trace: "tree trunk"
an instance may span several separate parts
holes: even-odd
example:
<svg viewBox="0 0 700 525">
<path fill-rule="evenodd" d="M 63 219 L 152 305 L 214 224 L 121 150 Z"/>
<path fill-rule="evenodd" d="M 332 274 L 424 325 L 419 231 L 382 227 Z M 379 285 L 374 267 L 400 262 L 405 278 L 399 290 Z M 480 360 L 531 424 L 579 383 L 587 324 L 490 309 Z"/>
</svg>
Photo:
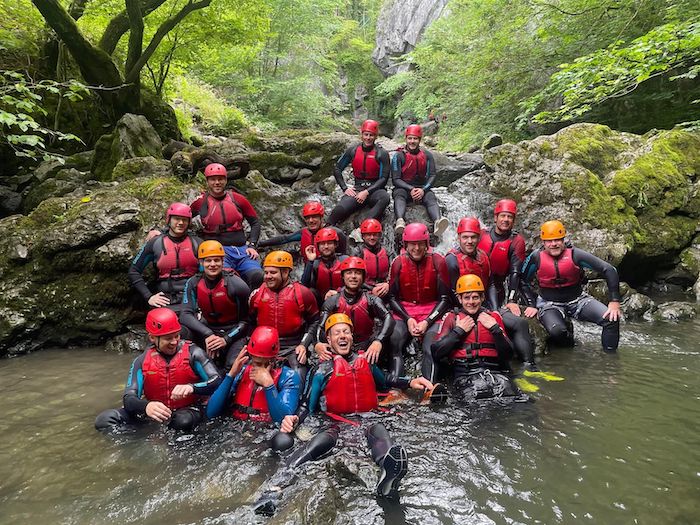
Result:
<svg viewBox="0 0 700 525">
<path fill-rule="evenodd" d="M 129 20 L 129 16 L 126 9 L 113 18 L 107 26 L 98 45 L 99 48 L 111 55 L 116 48 L 121 38 L 130 29 Z M 167 0 L 143 0 L 140 5 L 141 11 L 144 17 L 146 16 L 162 5 Z"/>
</svg>

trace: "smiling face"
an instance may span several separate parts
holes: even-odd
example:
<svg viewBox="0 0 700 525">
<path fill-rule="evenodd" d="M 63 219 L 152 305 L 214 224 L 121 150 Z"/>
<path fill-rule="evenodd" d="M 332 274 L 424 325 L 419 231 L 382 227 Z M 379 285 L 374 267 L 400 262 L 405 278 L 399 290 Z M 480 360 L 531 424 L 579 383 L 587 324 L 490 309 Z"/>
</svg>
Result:
<svg viewBox="0 0 700 525">
<path fill-rule="evenodd" d="M 201 260 L 200 261 L 204 268 L 204 272 L 205 276 L 211 279 L 218 277 L 222 273 L 223 267 L 223 257 L 217 256 L 213 256 L 211 257 L 207 257 Z"/>
<path fill-rule="evenodd" d="M 478 234 L 471 232 L 464 232 L 458 235 L 459 244 L 461 251 L 466 254 L 471 255 L 475 253 L 477 248 L 480 236 Z"/>
<path fill-rule="evenodd" d="M 425 256 L 427 252 L 428 248 L 427 242 L 423 241 L 412 242 L 405 242 L 405 249 L 411 259 L 417 262 L 421 261 Z"/>
<path fill-rule="evenodd" d="M 148 336 L 151 343 L 154 344 L 159 352 L 165 355 L 173 355 L 177 352 L 178 344 L 180 340 L 180 332 L 175 332 L 159 336 L 150 335 Z"/>
<path fill-rule="evenodd" d="M 281 289 L 283 285 L 286 281 L 290 270 L 271 266 L 264 266 L 264 280 L 265 284 L 270 290 L 275 291 Z"/>
<path fill-rule="evenodd" d="M 347 324 L 339 323 L 332 326 L 328 332 L 327 335 L 328 342 L 334 352 L 342 356 L 345 356 L 349 354 L 352 348 L 353 341 L 352 328 Z"/>
<path fill-rule="evenodd" d="M 174 237 L 181 237 L 185 235 L 188 229 L 189 225 L 190 219 L 187 217 L 172 215 L 168 224 L 169 230 L 170 235 Z"/>
<path fill-rule="evenodd" d="M 317 246 L 321 257 L 328 258 L 332 256 L 335 252 L 337 244 L 336 241 L 323 241 L 319 242 Z"/>
<path fill-rule="evenodd" d="M 227 180 L 226 176 L 211 176 L 206 179 L 208 189 L 211 195 L 216 197 L 220 196 L 224 194 Z"/>
<path fill-rule="evenodd" d="M 545 240 L 543 242 L 544 248 L 547 253 L 551 256 L 555 258 L 559 257 L 563 253 L 564 249 L 564 238 L 559 238 L 561 239 Z"/>
<path fill-rule="evenodd" d="M 364 146 L 368 148 L 374 145 L 376 139 L 376 135 L 369 131 L 365 131 L 361 133 L 362 142 Z"/>
<path fill-rule="evenodd" d="M 483 302 L 484 298 L 484 294 L 479 292 L 466 292 L 461 294 L 459 298 L 463 308 L 468 314 L 472 315 L 476 314 L 479 310 Z"/>
<path fill-rule="evenodd" d="M 414 151 L 418 149 L 421 141 L 421 138 L 417 136 L 413 135 L 407 135 L 406 138 L 406 144 L 409 150 Z"/>
<path fill-rule="evenodd" d="M 312 215 L 304 217 L 305 222 L 307 227 L 314 233 L 320 229 L 322 225 L 322 221 L 323 217 L 320 215 Z"/>
<path fill-rule="evenodd" d="M 506 212 L 502 212 L 494 216 L 495 223 L 496 229 L 498 234 L 504 234 L 510 232 L 513 228 L 515 217 L 512 213 Z"/>
<path fill-rule="evenodd" d="M 376 246 L 379 242 L 381 234 L 382 233 L 365 233 L 361 235 L 364 242 L 367 246 L 372 247 Z"/>
<path fill-rule="evenodd" d="M 362 285 L 364 281 L 364 271 L 357 269 L 349 269 L 342 272 L 343 281 L 344 285 L 349 291 L 354 292 L 358 290 Z"/>
</svg>

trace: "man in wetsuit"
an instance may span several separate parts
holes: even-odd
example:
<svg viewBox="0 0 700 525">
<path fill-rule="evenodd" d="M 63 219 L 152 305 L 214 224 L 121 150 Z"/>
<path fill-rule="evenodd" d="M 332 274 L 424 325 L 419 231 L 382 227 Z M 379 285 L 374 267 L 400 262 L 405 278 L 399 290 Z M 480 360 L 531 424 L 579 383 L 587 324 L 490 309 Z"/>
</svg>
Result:
<svg viewBox="0 0 700 525">
<path fill-rule="evenodd" d="M 390 259 L 385 248 L 381 245 L 382 225 L 377 219 L 366 219 L 361 223 L 360 230 L 363 242 L 354 248 L 353 255 L 364 259 L 366 269 L 365 278 L 365 287 L 370 288 L 373 295 L 382 298 L 388 297 L 389 286 L 388 279 L 390 263 Z"/>
<path fill-rule="evenodd" d="M 280 339 L 280 358 L 286 361 L 288 366 L 299 373 L 303 384 L 306 375 L 307 349 L 312 343 L 313 335 L 306 333 L 318 322 L 319 314 L 316 298 L 308 288 L 290 279 L 293 262 L 291 254 L 283 251 L 273 251 L 267 255 L 264 261 L 264 283 L 251 294 L 249 301 L 250 317 L 253 325 L 274 327 L 278 332 Z"/>
<path fill-rule="evenodd" d="M 301 283 L 314 291 L 319 305 L 323 303 L 329 291 L 335 291 L 343 284 L 340 269 L 341 262 L 346 259 L 348 255 L 338 255 L 336 251 L 339 240 L 336 230 L 328 226 L 319 230 L 315 237 L 316 245 L 307 246 L 306 251 L 307 261 L 301 279 Z"/>
<path fill-rule="evenodd" d="M 346 314 L 336 313 L 327 318 L 324 326 L 327 338 L 334 356 L 332 360 L 321 363 L 315 371 L 309 391 L 298 412 L 283 419 L 280 431 L 289 433 L 310 414 L 323 410 L 328 416 L 358 426 L 356 421 L 346 419 L 341 415 L 369 412 L 378 407 L 377 392 L 394 387 L 404 389 L 431 390 L 434 386 L 423 377 L 412 379 L 401 377 L 387 381 L 376 365 L 370 365 L 363 355 L 353 351 L 353 323 Z M 373 423 L 365 431 L 372 458 L 380 466 L 380 474 L 376 489 L 378 497 L 397 497 L 400 481 L 407 472 L 408 462 L 405 448 L 395 443 L 382 423 Z M 295 467 L 307 461 L 316 459 L 331 450 L 337 441 L 338 431 L 337 427 L 319 432 L 308 444 L 293 453 L 289 463 Z"/>
<path fill-rule="evenodd" d="M 532 252 L 523 265 L 523 289 L 528 305 L 525 314 L 528 318 L 536 315 L 554 342 L 569 346 L 573 345 L 573 330 L 568 322 L 569 318 L 596 323 L 602 327 L 602 347 L 607 352 L 616 352 L 619 342 L 620 295 L 618 273 L 614 266 L 585 251 L 575 247 L 567 247 L 564 240 L 566 233 L 565 226 L 559 221 L 553 220 L 542 223 L 540 235 L 544 248 Z M 582 283 L 583 273 L 585 269 L 593 270 L 606 279 L 610 301 L 607 306 L 582 291 Z M 539 295 L 532 290 L 532 281 L 536 278 L 538 283 Z"/>
<path fill-rule="evenodd" d="M 443 320 L 440 332 L 431 347 L 435 361 L 449 360 L 454 376 L 454 384 L 458 397 L 463 401 L 469 401 L 488 398 L 509 398 L 520 401 L 528 400 L 511 380 L 509 362 L 513 352 L 511 344 L 505 333 L 505 328 L 501 317 L 498 312 L 488 310 L 483 307 L 485 297 L 483 281 L 478 276 L 471 274 L 460 276 L 456 283 L 455 292 L 460 302 L 460 308 L 455 312 L 449 312 Z"/>
<path fill-rule="evenodd" d="M 333 209 L 328 219 L 328 223 L 333 226 L 337 226 L 354 212 L 363 207 L 368 207 L 367 216 L 380 220 L 389 202 L 389 196 L 385 188 L 390 174 L 390 161 L 388 153 L 375 143 L 379 130 L 379 123 L 373 120 L 366 120 L 361 127 L 361 143 L 353 145 L 346 150 L 336 163 L 334 170 L 334 177 L 344 194 L 339 202 Z M 354 183 L 352 187 L 348 186 L 343 177 L 343 172 L 348 165 L 352 165 Z M 359 238 L 359 229 L 350 236 Z"/>
<path fill-rule="evenodd" d="M 127 275 L 132 285 L 143 297 L 150 307 L 167 307 L 180 314 L 182 306 L 183 291 L 187 280 L 198 272 L 199 266 L 197 252 L 201 239 L 188 232 L 192 214 L 189 206 L 182 203 L 174 203 L 169 206 L 166 216 L 167 231 L 151 238 L 140 250 L 132 262 Z M 143 272 L 152 261 L 157 277 L 156 293 L 152 293 L 143 278 Z"/>
<path fill-rule="evenodd" d="M 422 135 L 422 129 L 420 125 L 409 125 L 405 131 L 406 143 L 405 149 L 399 149 L 392 159 L 392 180 L 394 187 L 392 194 L 396 219 L 395 230 L 396 235 L 401 235 L 405 226 L 405 215 L 407 203 L 416 204 L 421 204 L 425 207 L 429 217 L 434 226 L 434 234 L 439 238 L 448 226 L 448 220 L 440 215 L 440 211 L 437 199 L 431 189 L 436 177 L 436 165 L 432 152 L 420 147 Z"/>
<path fill-rule="evenodd" d="M 97 430 L 111 430 L 124 425 L 138 423 L 150 419 L 176 430 L 191 431 L 204 418 L 204 410 L 201 404 L 203 397 L 212 393 L 220 379 L 217 369 L 203 350 L 189 341 L 181 340 L 180 335 L 181 326 L 177 316 L 172 310 L 165 308 L 156 308 L 147 313 L 146 328 L 150 345 L 132 363 L 123 397 L 123 408 L 106 410 L 96 417 L 95 426 Z"/>
<path fill-rule="evenodd" d="M 259 242 L 258 247 L 262 248 L 272 246 L 277 246 L 288 243 L 296 242 L 300 242 L 300 253 L 304 262 L 307 261 L 305 252 L 307 247 L 314 244 L 314 237 L 318 231 L 323 225 L 323 221 L 325 210 L 322 204 L 317 201 L 307 201 L 303 207 L 302 216 L 307 226 L 293 233 L 274 237 Z M 338 234 L 339 240 L 337 247 L 337 253 L 342 254 L 346 252 L 347 241 L 344 233 L 338 228 L 334 228 Z"/>
<path fill-rule="evenodd" d="M 222 164 L 213 163 L 206 166 L 204 173 L 207 184 L 207 190 L 191 204 L 192 215 L 199 216 L 203 227 L 202 235 L 205 240 L 217 240 L 224 246 L 226 254 L 224 264 L 225 268 L 234 270 L 242 276 L 252 290 L 262 283 L 263 273 L 258 261 L 259 255 L 256 248 L 260 233 L 260 224 L 256 213 L 249 201 L 242 195 L 232 190 L 226 190 L 227 170 Z M 250 227 L 250 234 L 247 243 L 243 225 L 244 218 Z"/>
<path fill-rule="evenodd" d="M 194 333 L 197 342 L 205 348 L 208 355 L 222 368 L 229 369 L 243 344 L 243 339 L 248 333 L 248 299 L 250 292 L 248 285 L 237 275 L 223 271 L 223 264 L 225 254 L 223 246 L 217 241 L 210 240 L 202 242 L 198 251 L 198 257 L 204 269 L 204 273 L 190 278 L 186 283 L 181 318 L 181 322 Z M 197 315 L 198 310 L 201 314 L 201 320 Z"/>
<path fill-rule="evenodd" d="M 515 299 L 520 287 L 520 270 L 525 257 L 525 242 L 522 236 L 513 230 L 514 223 L 517 211 L 517 205 L 515 201 L 508 199 L 502 199 L 497 202 L 494 211 L 494 226 L 488 230 L 483 230 L 477 247 L 487 253 L 489 257 L 491 272 L 496 290 L 497 302 L 488 306 L 494 310 L 498 310 L 501 315 L 508 334 L 513 344 L 515 352 L 519 359 L 526 363 L 526 368 L 533 371 L 537 370 L 534 355 L 534 345 L 530 335 L 528 321 L 521 316 L 521 310 Z M 494 300 L 489 292 L 489 302 Z"/>
</svg>

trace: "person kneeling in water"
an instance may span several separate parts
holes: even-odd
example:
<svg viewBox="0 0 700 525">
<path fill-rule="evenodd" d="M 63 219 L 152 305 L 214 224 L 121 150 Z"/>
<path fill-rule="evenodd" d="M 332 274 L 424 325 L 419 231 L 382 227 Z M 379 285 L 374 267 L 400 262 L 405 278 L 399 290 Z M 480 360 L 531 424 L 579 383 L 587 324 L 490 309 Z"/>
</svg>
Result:
<svg viewBox="0 0 700 525">
<path fill-rule="evenodd" d="M 485 296 L 483 283 L 478 276 L 471 274 L 461 276 L 457 281 L 455 291 L 462 307 L 456 312 L 450 312 L 444 318 L 440 333 L 431 346 L 433 357 L 436 361 L 447 359 L 451 362 L 454 373 L 454 385 L 461 400 L 466 401 L 488 398 L 512 397 L 517 401 L 529 399 L 515 386 L 510 377 L 509 361 L 513 353 L 512 344 L 505 334 L 505 328 L 501 316 L 496 311 L 489 311 L 482 307 Z"/>
<path fill-rule="evenodd" d="M 332 360 L 321 363 L 313 376 L 308 395 L 297 414 L 284 417 L 281 428 L 282 432 L 291 433 L 308 415 L 324 407 L 324 412 L 331 418 L 357 425 L 357 422 L 343 418 L 341 414 L 351 414 L 369 412 L 378 407 L 377 391 L 393 387 L 431 390 L 434 386 L 422 376 L 412 380 L 402 377 L 388 383 L 377 366 L 369 364 L 362 353 L 353 352 L 353 322 L 346 314 L 337 313 L 328 317 L 325 326 L 326 336 L 334 356 Z M 376 491 L 379 497 L 396 497 L 400 481 L 407 471 L 408 464 L 406 448 L 394 442 L 383 424 L 374 422 L 365 432 L 372 457 L 381 469 Z M 332 449 L 338 437 L 337 427 L 320 432 L 304 447 L 294 452 L 289 461 L 290 466 L 296 467 L 307 461 L 317 459 Z"/>
<path fill-rule="evenodd" d="M 164 306 L 150 311 L 145 319 L 150 346 L 132 362 L 123 398 L 123 409 L 107 409 L 96 418 L 95 424 L 96 430 L 111 430 L 123 425 L 137 423 L 147 418 L 177 430 L 190 431 L 203 420 L 203 408 L 200 403 L 202 396 L 209 395 L 216 387 L 220 379 L 216 367 L 203 350 L 189 341 L 181 340 L 180 335 L 181 326 L 176 313 Z"/>
</svg>

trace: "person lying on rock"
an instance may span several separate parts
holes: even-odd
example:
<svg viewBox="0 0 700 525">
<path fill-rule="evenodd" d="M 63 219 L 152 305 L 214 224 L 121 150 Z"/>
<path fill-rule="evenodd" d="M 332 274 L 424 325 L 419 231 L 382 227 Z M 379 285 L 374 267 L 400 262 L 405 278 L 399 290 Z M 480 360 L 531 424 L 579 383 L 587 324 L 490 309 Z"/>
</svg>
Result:
<svg viewBox="0 0 700 525">
<path fill-rule="evenodd" d="M 337 255 L 337 248 L 339 237 L 336 230 L 330 227 L 324 227 L 317 232 L 315 238 L 315 245 L 307 246 L 305 253 L 307 259 L 301 279 L 302 284 L 312 289 L 320 306 L 327 296 L 329 291 L 335 291 L 342 286 L 342 278 L 340 270 L 340 265 L 347 255 Z"/>
<path fill-rule="evenodd" d="M 425 207 L 429 217 L 434 226 L 434 234 L 439 238 L 448 226 L 448 220 L 441 216 L 437 198 L 431 189 L 436 179 L 436 165 L 432 152 L 420 147 L 422 135 L 422 126 L 413 124 L 407 127 L 405 132 L 406 142 L 406 147 L 398 150 L 393 156 L 391 163 L 392 180 L 394 187 L 392 194 L 396 219 L 395 232 L 397 236 L 401 235 L 405 227 L 405 216 L 407 204 L 421 204 Z"/>
<path fill-rule="evenodd" d="M 257 247 L 262 248 L 296 242 L 300 242 L 300 253 L 304 262 L 307 262 L 306 253 L 306 248 L 314 243 L 314 237 L 324 224 L 324 218 L 325 210 L 322 204 L 317 201 L 307 201 L 303 207 L 302 215 L 307 227 L 290 234 L 273 237 L 259 242 Z M 338 234 L 339 240 L 337 247 L 337 253 L 342 254 L 346 253 L 347 240 L 345 234 L 338 228 L 334 228 Z"/>
<path fill-rule="evenodd" d="M 430 347 L 436 363 L 446 362 L 454 378 L 454 385 L 458 398 L 462 401 L 499 398 L 526 402 L 529 398 L 519 390 L 511 378 L 509 364 L 513 351 L 511 343 L 505 332 L 505 326 L 499 313 L 483 307 L 485 296 L 484 285 L 479 275 L 467 274 L 459 277 L 455 286 L 455 291 L 460 303 L 459 309 L 446 315 L 442 323 L 439 334 Z"/>
<path fill-rule="evenodd" d="M 528 304 L 525 314 L 529 318 L 537 315 L 553 342 L 571 347 L 574 343 L 573 327 L 570 322 L 570 318 L 595 323 L 602 327 L 602 346 L 605 352 L 616 352 L 619 342 L 620 294 L 618 273 L 614 266 L 579 248 L 569 247 L 565 244 L 566 229 L 559 220 L 551 220 L 542 224 L 540 231 L 543 248 L 533 251 L 523 264 L 523 288 Z M 606 279 L 610 301 L 607 306 L 582 291 L 582 280 L 586 269 L 594 270 Z M 539 294 L 535 293 L 531 283 L 537 279 Z"/>
<path fill-rule="evenodd" d="M 123 426 L 141 423 L 149 420 L 164 424 L 173 429 L 191 432 L 204 418 L 203 399 L 215 390 L 220 380 L 217 368 L 204 351 L 190 341 L 180 339 L 181 326 L 176 314 L 168 308 L 155 308 L 147 314 L 146 322 L 149 344 L 143 353 L 138 356 L 131 365 L 123 398 L 123 409 L 107 409 L 96 417 L 95 426 L 97 430 L 113 430 Z"/>
<path fill-rule="evenodd" d="M 206 351 L 209 356 L 221 368 L 228 371 L 244 343 L 244 339 L 248 333 L 248 299 L 250 292 L 248 285 L 236 274 L 224 272 L 224 247 L 217 241 L 208 240 L 201 244 L 198 251 L 199 260 L 203 268 L 203 273 L 190 277 L 185 286 L 181 322 L 194 334 L 194 338 Z"/>
<path fill-rule="evenodd" d="M 371 289 L 372 294 L 378 297 L 387 298 L 389 290 L 388 275 L 389 277 L 390 258 L 385 248 L 381 245 L 382 225 L 377 219 L 366 219 L 361 223 L 360 230 L 362 238 L 362 244 L 355 247 L 352 255 L 362 258 L 365 262 L 366 271 L 365 276 L 365 287 Z"/>
<path fill-rule="evenodd" d="M 344 194 L 338 204 L 333 208 L 328 219 L 328 224 L 335 226 L 339 225 L 354 212 L 363 208 L 368 208 L 367 217 L 380 220 L 389 204 L 389 195 L 385 188 L 390 175 L 390 159 L 388 153 L 380 146 L 376 142 L 379 131 L 379 123 L 373 120 L 365 120 L 361 127 L 361 143 L 350 146 L 337 161 L 334 170 L 334 177 Z M 352 187 L 348 186 L 343 177 L 343 172 L 348 165 L 352 166 L 354 182 Z M 352 232 L 351 237 L 360 242 L 360 233 L 358 228 Z"/>
</svg>

